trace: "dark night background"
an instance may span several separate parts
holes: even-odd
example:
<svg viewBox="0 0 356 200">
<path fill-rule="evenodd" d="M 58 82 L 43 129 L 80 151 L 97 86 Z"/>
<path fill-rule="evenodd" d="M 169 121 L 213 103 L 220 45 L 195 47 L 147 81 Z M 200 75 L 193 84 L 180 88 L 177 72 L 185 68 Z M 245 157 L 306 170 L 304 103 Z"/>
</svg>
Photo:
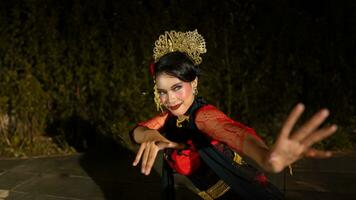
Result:
<svg viewBox="0 0 356 200">
<path fill-rule="evenodd" d="M 320 0 L 277 0 L 273 1 L 251 0 L 228 0 L 224 1 L 202 0 L 193 1 L 181 0 L 121 1 L 99 0 L 94 1 L 72 0 L 57 1 L 53 0 L 7 1 L 1 0 L 0 5 L 0 135 L 0 155 L 13 156 L 47 154 L 69 151 L 73 148 L 80 151 L 98 147 L 107 141 L 115 141 L 125 146 L 129 145 L 128 132 L 137 123 L 155 114 L 152 91 L 153 84 L 148 72 L 154 41 L 167 30 L 187 31 L 196 29 L 206 39 L 208 52 L 203 57 L 202 71 L 204 75 L 200 78 L 199 93 L 234 119 L 250 125 L 269 142 L 273 140 L 290 109 L 298 102 L 303 102 L 308 109 L 303 120 L 322 107 L 328 107 L 332 114 L 327 123 L 336 123 L 340 126 L 337 134 L 320 144 L 319 148 L 352 149 L 356 143 L 355 87 L 356 43 L 356 3 L 352 1 Z"/>
</svg>

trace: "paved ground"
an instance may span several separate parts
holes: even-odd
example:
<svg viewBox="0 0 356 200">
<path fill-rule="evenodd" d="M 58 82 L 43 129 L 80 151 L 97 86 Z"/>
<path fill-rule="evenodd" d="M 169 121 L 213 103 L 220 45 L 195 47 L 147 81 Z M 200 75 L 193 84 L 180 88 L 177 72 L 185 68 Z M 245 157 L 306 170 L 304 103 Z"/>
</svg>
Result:
<svg viewBox="0 0 356 200">
<path fill-rule="evenodd" d="M 106 152 L 91 154 L 81 154 L 59 157 L 28 159 L 0 159 L 0 200 L 101 200 L 108 199 L 112 200 L 121 199 L 160 199 L 160 183 L 159 174 L 155 172 L 148 177 L 140 174 L 138 169 L 131 166 L 133 155 L 131 152 L 124 150 L 119 150 L 111 153 Z M 324 200 L 335 199 L 356 199 L 356 153 L 338 153 L 333 158 L 326 160 L 303 160 L 294 165 L 294 175 L 283 174 L 275 175 L 270 178 L 286 193 L 286 199 L 320 199 Z M 179 187 L 177 195 L 179 200 L 200 199 L 184 187 Z"/>
</svg>

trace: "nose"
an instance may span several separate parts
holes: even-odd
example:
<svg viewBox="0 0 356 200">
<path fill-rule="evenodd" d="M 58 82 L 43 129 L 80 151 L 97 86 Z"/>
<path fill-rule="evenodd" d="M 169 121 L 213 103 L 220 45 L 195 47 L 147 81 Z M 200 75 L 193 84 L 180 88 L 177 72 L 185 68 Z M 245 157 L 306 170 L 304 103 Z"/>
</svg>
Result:
<svg viewBox="0 0 356 200">
<path fill-rule="evenodd" d="M 173 105 L 171 104 L 175 103 L 176 99 L 176 96 L 173 92 L 169 91 L 167 97 L 168 97 L 167 102 L 169 105 Z"/>
</svg>

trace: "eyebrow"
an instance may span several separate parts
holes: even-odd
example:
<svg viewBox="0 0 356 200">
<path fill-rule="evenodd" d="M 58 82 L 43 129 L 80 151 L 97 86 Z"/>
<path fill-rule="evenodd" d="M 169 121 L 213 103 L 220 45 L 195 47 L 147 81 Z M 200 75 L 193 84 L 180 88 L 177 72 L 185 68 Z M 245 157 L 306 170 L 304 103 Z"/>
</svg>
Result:
<svg viewBox="0 0 356 200">
<path fill-rule="evenodd" d="M 183 82 L 179 82 L 171 86 L 171 90 L 172 89 L 176 87 L 181 85 L 182 83 Z M 167 91 L 165 89 L 157 88 L 158 91 Z"/>
</svg>

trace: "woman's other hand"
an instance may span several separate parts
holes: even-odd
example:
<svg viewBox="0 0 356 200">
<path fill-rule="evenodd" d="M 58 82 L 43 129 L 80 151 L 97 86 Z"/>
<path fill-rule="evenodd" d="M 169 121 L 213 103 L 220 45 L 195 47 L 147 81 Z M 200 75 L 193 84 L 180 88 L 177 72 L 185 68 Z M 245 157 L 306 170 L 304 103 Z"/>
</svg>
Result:
<svg viewBox="0 0 356 200">
<path fill-rule="evenodd" d="M 135 159 L 133 163 L 133 166 L 137 166 L 141 159 L 141 173 L 148 175 L 150 174 L 152 168 L 156 158 L 159 151 L 164 149 L 167 148 L 180 148 L 182 145 L 179 144 L 174 142 L 170 141 L 164 137 L 156 130 L 146 130 L 145 133 L 144 140 L 141 144 Z"/>
<path fill-rule="evenodd" d="M 304 156 L 310 157 L 321 158 L 330 157 L 332 152 L 326 151 L 322 151 L 312 148 L 312 145 L 328 137 L 334 133 L 337 129 L 337 125 L 332 125 L 324 127 L 318 128 L 325 120 L 329 114 L 329 112 L 326 108 L 321 110 L 315 114 L 305 123 L 297 130 L 291 134 L 291 132 L 296 122 L 304 111 L 304 104 L 297 104 L 294 108 L 283 125 L 280 133 L 275 143 L 270 150 L 266 160 L 269 171 L 276 172 L 280 172 L 287 166 L 291 164 Z"/>
</svg>

